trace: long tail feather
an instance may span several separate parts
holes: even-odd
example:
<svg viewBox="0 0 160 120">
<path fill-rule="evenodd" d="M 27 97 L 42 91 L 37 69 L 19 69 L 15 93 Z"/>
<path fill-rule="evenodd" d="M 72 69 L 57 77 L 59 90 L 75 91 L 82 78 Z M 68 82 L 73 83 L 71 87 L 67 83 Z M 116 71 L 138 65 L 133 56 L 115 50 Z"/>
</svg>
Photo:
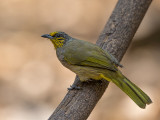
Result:
<svg viewBox="0 0 160 120">
<path fill-rule="evenodd" d="M 127 94 L 139 107 L 144 109 L 146 107 L 146 103 L 147 104 L 153 103 L 152 102 L 149 96 L 142 91 L 142 90 L 129 80 L 121 74 L 121 76 L 116 79 L 112 79 L 111 81 L 116 84 L 119 88 Z M 105 76 L 104 79 L 105 79 L 107 80 Z"/>
</svg>

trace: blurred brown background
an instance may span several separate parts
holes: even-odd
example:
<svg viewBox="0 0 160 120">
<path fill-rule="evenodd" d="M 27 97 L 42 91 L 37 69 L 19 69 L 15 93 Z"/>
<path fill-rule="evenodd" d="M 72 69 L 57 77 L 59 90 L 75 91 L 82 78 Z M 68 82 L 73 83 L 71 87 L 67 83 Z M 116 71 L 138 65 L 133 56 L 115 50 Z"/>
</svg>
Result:
<svg viewBox="0 0 160 120">
<path fill-rule="evenodd" d="M 53 45 L 47 40 L 40 37 L 43 34 L 59 30 L 64 31 L 74 37 L 81 39 L 90 41 L 94 43 L 102 30 L 106 21 L 110 15 L 117 1 L 118 0 L 47 0 L 25 0 L 27 1 L 19 0 L 1 0 L 0 9 L 0 120 L 44 120 L 48 118 L 63 98 L 67 92 L 67 88 L 72 84 L 75 74 L 63 67 L 57 59 Z M 131 101 L 121 90 L 111 83 L 103 96 L 87 120 L 160 120 L 160 39 L 160 0 L 154 0 L 147 13 L 140 27 L 135 36 L 132 44 L 122 60 L 122 64 L 125 66 L 122 71 L 127 77 L 143 89 L 153 100 L 153 104 L 149 105 L 145 110 L 138 108 L 136 104 Z"/>
</svg>

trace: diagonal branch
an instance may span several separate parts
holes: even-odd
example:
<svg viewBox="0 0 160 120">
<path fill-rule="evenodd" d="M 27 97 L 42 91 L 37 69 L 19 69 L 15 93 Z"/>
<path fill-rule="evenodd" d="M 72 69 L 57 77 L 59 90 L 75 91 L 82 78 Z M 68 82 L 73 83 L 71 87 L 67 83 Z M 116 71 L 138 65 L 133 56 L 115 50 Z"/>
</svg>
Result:
<svg viewBox="0 0 160 120">
<path fill-rule="evenodd" d="M 112 54 L 120 61 L 125 53 L 127 49 L 143 18 L 148 8 L 152 1 L 153 0 L 119 0 L 111 16 L 105 26 L 103 31 L 100 35 L 98 40 L 97 41 L 97 45 L 101 46 L 102 48 L 107 50 Z M 82 90 L 74 90 L 68 91 L 68 92 L 65 97 L 50 117 L 49 120 L 86 120 L 103 94 L 105 91 L 109 83 L 105 81 L 100 82 L 80 83 Z M 78 81 L 78 77 L 76 77 L 76 81 Z"/>
</svg>

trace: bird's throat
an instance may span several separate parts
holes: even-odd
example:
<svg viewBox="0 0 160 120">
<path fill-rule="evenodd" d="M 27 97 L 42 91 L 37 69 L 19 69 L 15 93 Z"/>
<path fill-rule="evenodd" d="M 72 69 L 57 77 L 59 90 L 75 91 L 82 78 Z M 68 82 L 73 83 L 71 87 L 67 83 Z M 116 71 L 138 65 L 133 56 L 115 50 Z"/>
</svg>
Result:
<svg viewBox="0 0 160 120">
<path fill-rule="evenodd" d="M 56 49 L 63 46 L 64 40 L 65 39 L 57 39 L 59 40 L 55 39 L 50 41 L 53 43 L 53 44 L 55 48 Z"/>
</svg>

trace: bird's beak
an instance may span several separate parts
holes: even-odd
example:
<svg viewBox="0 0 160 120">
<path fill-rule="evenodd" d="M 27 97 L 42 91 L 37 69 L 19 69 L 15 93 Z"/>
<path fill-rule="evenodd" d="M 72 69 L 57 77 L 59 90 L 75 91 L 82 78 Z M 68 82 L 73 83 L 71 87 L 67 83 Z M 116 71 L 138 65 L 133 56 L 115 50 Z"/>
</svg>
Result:
<svg viewBox="0 0 160 120">
<path fill-rule="evenodd" d="M 52 36 L 48 34 L 45 34 L 41 36 L 41 37 L 52 39 L 55 37 L 52 37 Z"/>
</svg>

